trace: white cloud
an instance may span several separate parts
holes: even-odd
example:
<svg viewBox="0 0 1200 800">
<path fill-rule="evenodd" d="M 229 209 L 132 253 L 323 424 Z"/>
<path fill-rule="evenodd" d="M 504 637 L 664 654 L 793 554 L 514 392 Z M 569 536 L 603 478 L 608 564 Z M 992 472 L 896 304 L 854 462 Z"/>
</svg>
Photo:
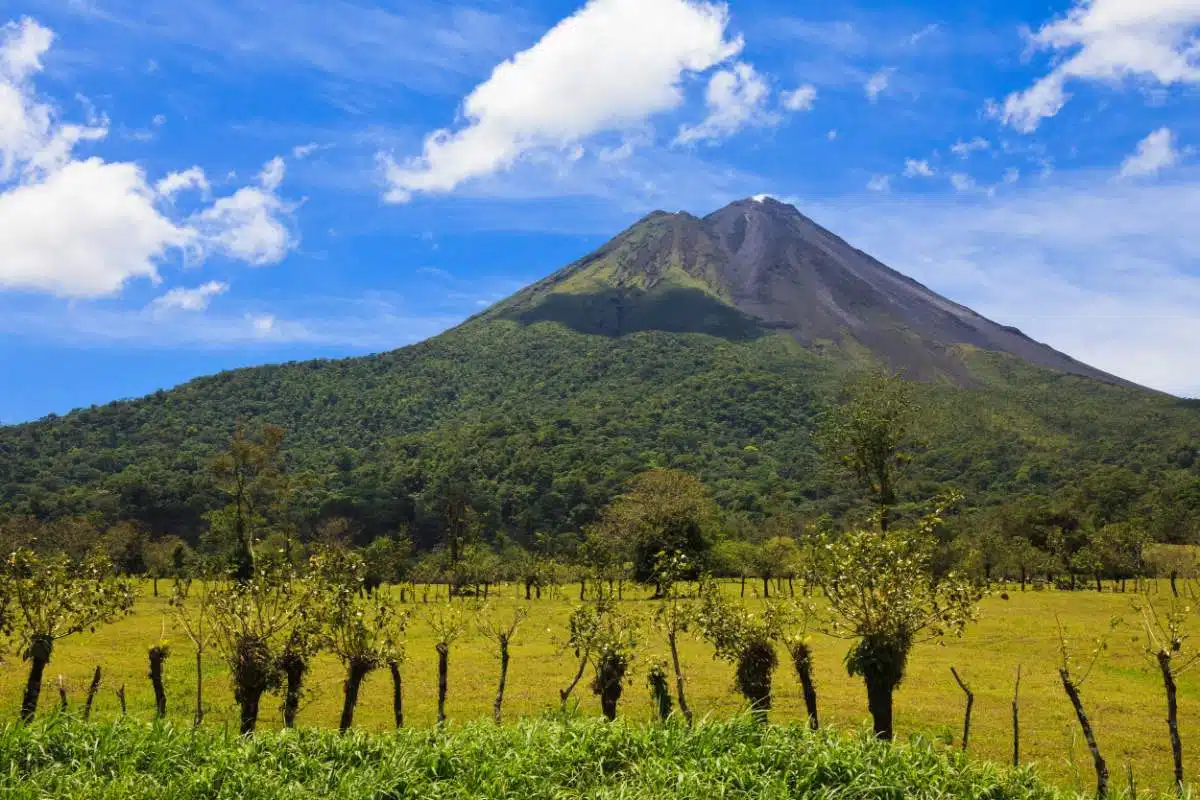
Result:
<svg viewBox="0 0 1200 800">
<path fill-rule="evenodd" d="M 890 68 L 881 70 L 875 73 L 868 79 L 864 85 L 864 90 L 869 101 L 873 103 L 877 100 L 878 96 L 882 93 L 889 87 L 891 74 L 894 71 Z"/>
<path fill-rule="evenodd" d="M 1151 387 L 1200 397 L 1200 269 L 1200 225 L 1200 171 L 1190 170 L 1173 182 L 1146 184 L 1112 181 L 1104 174 L 1078 176 L 1056 173 L 1060 182 L 987 195 L 977 192 L 936 196 L 876 195 L 823 204 L 811 202 L 806 210 L 817 221 L 875 257 L 941 293 L 1001 323 L 1015 325 L 1030 335 L 1087 363 Z"/>
<path fill-rule="evenodd" d="M 169 203 L 170 196 L 190 187 L 206 189 L 207 183 L 198 168 L 170 174 L 152 185 L 137 163 L 107 162 L 98 157 L 81 157 L 75 152 L 82 143 L 98 142 L 108 135 L 107 123 L 88 110 L 88 127 L 60 121 L 56 108 L 39 98 L 32 83 L 54 34 L 31 19 L 0 28 L 0 289 L 44 292 L 68 298 L 93 298 L 117 294 L 130 279 L 160 281 L 159 267 L 171 255 L 202 256 L 219 250 L 235 258 L 278 259 L 287 247 L 241 249 L 229 243 L 246 237 L 237 224 L 246 221 L 225 216 L 209 220 L 213 208 L 185 218 L 174 215 Z M 282 178 L 282 162 L 265 171 L 262 185 L 218 201 L 217 206 L 244 200 L 246 191 L 258 192 L 260 213 L 251 220 L 259 228 L 282 227 L 281 219 L 289 212 L 275 192 Z"/>
<path fill-rule="evenodd" d="M 228 291 L 228 283 L 212 281 L 191 289 L 181 288 L 173 289 L 153 301 L 152 306 L 157 311 L 163 312 L 171 310 L 202 311 L 206 309 L 213 298 Z"/>
<path fill-rule="evenodd" d="M 1200 4 L 1194 0 L 1077 0 L 1077 4 L 1066 15 L 1047 24 L 1030 36 L 1030 47 L 1070 54 L 1060 60 L 1052 70 L 1024 91 L 1010 94 L 1001 106 L 992 106 L 992 113 L 1018 130 L 1028 133 L 1036 130 L 1042 120 L 1056 115 L 1070 98 L 1066 88 L 1071 81 L 1096 81 L 1115 84 L 1127 78 L 1139 79 L 1154 85 L 1168 86 L 1180 83 L 1200 83 L 1200 46 L 1197 39 L 1197 28 L 1200 24 Z"/>
<path fill-rule="evenodd" d="M 1175 147 L 1174 133 L 1168 128 L 1164 127 L 1151 133 L 1137 145 L 1136 151 L 1124 161 L 1119 174 L 1123 178 L 1128 178 L 1152 175 L 1177 164 L 1180 159 L 1180 153 Z"/>
<path fill-rule="evenodd" d="M 692 0 L 590 0 L 587 5 L 546 33 L 538 43 L 496 67 L 489 79 L 475 88 L 463 103 L 462 114 L 467 124 L 457 130 L 439 130 L 426 137 L 423 155 L 400 164 L 382 155 L 390 202 L 406 202 L 414 192 L 450 192 L 464 182 L 511 168 L 520 158 L 536 151 L 568 148 L 600 132 L 636 130 L 654 115 L 677 108 L 683 101 L 682 79 L 688 74 L 703 72 L 739 53 L 742 47 L 741 39 L 727 39 L 728 9 L 722 4 Z"/>
<path fill-rule="evenodd" d="M 931 177 L 936 173 L 927 160 L 918 160 L 909 158 L 905 162 L 905 167 L 903 173 L 904 177 Z"/>
<path fill-rule="evenodd" d="M 293 157 L 298 160 L 303 160 L 319 149 L 320 149 L 320 145 L 316 143 L 309 143 L 302 145 L 298 145 L 293 148 L 292 153 Z"/>
<path fill-rule="evenodd" d="M 926 26 L 909 37 L 909 45 L 915 45 L 923 39 L 941 29 L 939 24 L 934 23 Z"/>
<path fill-rule="evenodd" d="M 200 167 L 195 166 L 180 172 L 171 172 L 155 184 L 155 192 L 159 197 L 169 198 L 183 191 L 194 189 L 206 194 L 211 190 L 204 172 Z"/>
<path fill-rule="evenodd" d="M 277 157 L 265 165 L 259 176 L 259 185 L 241 188 L 234 195 L 218 199 L 194 218 L 197 226 L 204 236 L 207 247 L 254 266 L 261 266 L 280 262 L 295 245 L 294 237 L 283 221 L 291 209 L 276 192 L 284 177 L 285 167 L 282 159 Z"/>
<path fill-rule="evenodd" d="M 767 112 L 765 107 L 770 95 L 770 89 L 766 82 L 751 64 L 739 62 L 729 69 L 717 71 L 710 80 L 706 94 L 708 116 L 699 124 L 692 126 L 682 126 L 676 139 L 676 143 L 689 143 L 708 140 L 713 141 L 728 137 L 749 126 L 756 125 L 769 125 L 778 122 L 778 117 Z"/>
<path fill-rule="evenodd" d="M 166 117 L 162 114 L 156 114 L 152 119 L 152 125 L 155 127 L 160 127 L 164 125 L 167 121 Z"/>
<path fill-rule="evenodd" d="M 1011 185 L 1018 182 L 1021 174 L 1019 168 L 1008 168 L 1005 172 L 1003 178 L 1003 183 Z"/>
<path fill-rule="evenodd" d="M 784 108 L 793 112 L 813 110 L 817 96 L 817 89 L 812 84 L 806 84 L 792 91 L 782 93 L 781 98 Z"/>
<path fill-rule="evenodd" d="M 960 158 L 965 160 L 970 156 L 972 152 L 979 150 L 986 150 L 990 148 L 990 143 L 987 139 L 980 137 L 976 137 L 969 141 L 958 140 L 955 144 L 950 147 L 951 152 Z"/>
<path fill-rule="evenodd" d="M 838 133 L 837 129 L 831 129 L 826 136 L 827 140 L 831 141 L 835 141 L 838 137 Z"/>
<path fill-rule="evenodd" d="M 975 187 L 975 182 L 970 176 L 963 173 L 952 173 L 949 178 L 952 187 L 957 191 L 962 192 L 968 191 Z"/>
<path fill-rule="evenodd" d="M 874 175 L 869 181 L 867 185 L 868 190 L 875 192 L 886 192 L 890 190 L 890 185 L 891 181 L 890 176 L 882 175 Z"/>
</svg>

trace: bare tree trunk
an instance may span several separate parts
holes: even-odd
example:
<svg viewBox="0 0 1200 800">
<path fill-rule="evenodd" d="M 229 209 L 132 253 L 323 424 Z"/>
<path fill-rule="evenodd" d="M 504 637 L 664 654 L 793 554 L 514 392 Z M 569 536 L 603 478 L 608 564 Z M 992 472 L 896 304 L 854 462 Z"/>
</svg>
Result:
<svg viewBox="0 0 1200 800">
<path fill-rule="evenodd" d="M 579 600 L 582 602 L 585 598 L 586 578 L 580 577 L 580 585 Z"/>
<path fill-rule="evenodd" d="M 307 661 L 297 656 L 293 652 L 282 659 L 281 667 L 285 677 L 283 708 L 283 720 L 285 728 L 294 728 L 300 705 L 302 694 L 303 680 L 308 668 Z"/>
<path fill-rule="evenodd" d="M 1179 792 L 1183 793 L 1184 785 L 1182 748 L 1178 725 L 1177 689 L 1174 675 L 1171 666 L 1171 654 L 1160 650 L 1157 656 L 1167 697 L 1168 725 L 1173 758 L 1175 783 Z"/>
<path fill-rule="evenodd" d="M 966 695 L 966 703 L 962 739 L 962 748 L 963 752 L 967 752 L 969 741 L 971 717 L 974 701 L 974 694 L 958 673 L 955 667 L 950 668 L 955 680 Z"/>
<path fill-rule="evenodd" d="M 344 701 L 339 726 L 340 732 L 345 733 L 352 725 L 361 685 L 369 670 L 365 664 L 355 660 L 351 660 L 348 666 L 347 678 L 344 684 Z"/>
<path fill-rule="evenodd" d="M 438 654 L 438 687 L 437 720 L 438 725 L 444 724 L 446 719 L 445 712 L 445 705 L 448 683 L 448 662 L 449 646 L 444 643 L 440 643 L 435 646 Z"/>
<path fill-rule="evenodd" d="M 864 680 L 867 690 L 869 711 L 872 716 L 874 733 L 877 738 L 884 741 L 892 741 L 894 736 L 893 715 L 893 694 L 894 686 L 885 679 L 864 675 Z"/>
<path fill-rule="evenodd" d="M 1059 673 L 1063 687 L 1072 704 L 1092 756 L 1097 777 L 1097 797 L 1102 798 L 1107 797 L 1109 774 L 1107 764 L 1102 756 L 1097 743 L 1089 720 L 1083 707 L 1079 693 L 1068 672 L 1065 668 L 1060 668 Z"/>
<path fill-rule="evenodd" d="M 393 660 L 389 662 L 389 669 L 391 674 L 393 690 L 393 710 L 396 729 L 402 728 L 404 724 L 403 709 L 403 683 L 398 661 Z"/>
<path fill-rule="evenodd" d="M 1172 592 L 1174 597 L 1179 597 L 1179 592 L 1177 586 L 1178 570 L 1172 570 L 1169 579 Z"/>
<path fill-rule="evenodd" d="M 769 599 L 770 595 L 769 578 L 764 576 L 762 579 L 763 581 L 764 599 Z"/>
<path fill-rule="evenodd" d="M 203 707 L 203 674 L 202 651 L 197 650 L 195 655 L 197 680 L 196 683 L 196 703 L 194 719 L 194 727 L 198 728 L 202 723 L 204 714 Z"/>
<path fill-rule="evenodd" d="M 585 671 L 590 653 L 585 650 L 581 655 L 577 672 L 567 688 L 560 690 L 561 709 L 564 714 L 566 711 L 567 703 L 571 695 L 581 680 Z"/>
<path fill-rule="evenodd" d="M 745 598 L 746 583 L 746 579 L 745 575 L 742 575 L 740 583 L 740 594 L 741 598 Z"/>
<path fill-rule="evenodd" d="M 1016 676 L 1012 706 L 1013 750 L 1012 766 L 1015 768 L 1019 767 L 1020 753 L 1019 701 L 1019 692 L 1021 676 L 1021 669 L 1018 665 Z"/>
<path fill-rule="evenodd" d="M 817 696 L 812 668 L 812 654 L 810 646 L 802 642 L 797 642 L 790 647 L 794 666 L 801 684 L 808 720 L 809 728 L 814 731 L 819 730 L 819 722 L 817 704 Z"/>
<path fill-rule="evenodd" d="M 68 700 L 65 681 L 65 677 L 60 674 L 57 680 L 57 686 L 60 699 L 60 712 L 65 713 L 68 708 Z"/>
<path fill-rule="evenodd" d="M 125 684 L 122 684 L 115 692 L 119 701 L 121 712 L 121 716 L 123 717 L 127 714 L 127 710 Z"/>
<path fill-rule="evenodd" d="M 97 666 L 94 671 L 92 680 L 89 686 L 86 697 L 83 714 L 83 721 L 88 721 L 96 694 L 100 688 L 102 674 L 100 666 Z"/>
<path fill-rule="evenodd" d="M 156 719 L 163 719 L 166 714 L 166 695 L 163 683 L 163 664 L 167 655 L 166 647 L 156 646 L 149 649 L 149 677 L 154 691 L 156 708 Z"/>
<path fill-rule="evenodd" d="M 680 709 L 689 725 L 693 724 L 693 716 L 685 698 L 685 686 L 677 646 L 677 634 L 673 630 L 668 632 L 668 641 L 672 659 L 676 682 L 677 697 Z"/>
<path fill-rule="evenodd" d="M 510 657 L 509 650 L 509 643 L 507 635 L 501 635 L 499 639 L 500 653 L 500 673 L 497 694 L 494 702 L 493 711 L 494 719 L 497 725 L 501 724 L 502 718 L 501 711 L 505 688 Z"/>
<path fill-rule="evenodd" d="M 53 638 L 39 636 L 34 639 L 28 651 L 28 658 L 30 662 L 30 668 L 20 710 L 20 719 L 26 723 L 32 722 L 35 716 L 40 695 L 44 671 L 50 659 L 53 648 Z"/>
<path fill-rule="evenodd" d="M 239 730 L 242 736 L 247 736 L 253 734 L 256 728 L 261 698 L 263 691 L 256 687 L 244 691 L 240 703 L 240 721 Z"/>
</svg>

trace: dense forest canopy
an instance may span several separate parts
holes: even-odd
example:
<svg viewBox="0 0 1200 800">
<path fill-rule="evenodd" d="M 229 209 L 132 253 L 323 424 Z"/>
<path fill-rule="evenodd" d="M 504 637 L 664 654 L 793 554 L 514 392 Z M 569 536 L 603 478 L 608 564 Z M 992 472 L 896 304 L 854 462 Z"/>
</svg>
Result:
<svg viewBox="0 0 1200 800">
<path fill-rule="evenodd" d="M 726 513 L 752 522 L 784 508 L 810 519 L 860 508 L 863 499 L 820 458 L 814 432 L 850 376 L 866 362 L 818 355 L 781 333 L 751 339 L 647 330 L 616 337 L 578 332 L 563 324 L 482 317 L 421 345 L 367 358 L 287 364 L 226 372 L 149 396 L 0 429 L 0 503 L 8 512 L 48 519 L 86 515 L 103 525 L 133 520 L 157 536 L 175 535 L 195 544 L 207 528 L 206 513 L 223 503 L 210 468 L 238 425 L 283 427 L 285 464 L 296 480 L 289 506 L 300 535 L 312 536 L 325 519 L 345 518 L 361 543 L 406 528 L 420 548 L 443 539 L 442 501 L 449 492 L 466 492 L 487 536 L 530 542 L 537 536 L 561 539 L 570 548 L 633 476 L 658 466 L 696 474 Z M 919 413 L 906 498 L 925 498 L 950 485 L 965 492 L 968 508 L 1028 506 L 1046 515 L 1069 503 L 1098 523 L 1156 516 L 1168 541 L 1188 540 L 1200 468 L 1200 408 L 1196 403 L 1033 367 L 1007 356 L 962 348 L 959 356 L 971 367 L 972 385 L 916 383 Z"/>
</svg>

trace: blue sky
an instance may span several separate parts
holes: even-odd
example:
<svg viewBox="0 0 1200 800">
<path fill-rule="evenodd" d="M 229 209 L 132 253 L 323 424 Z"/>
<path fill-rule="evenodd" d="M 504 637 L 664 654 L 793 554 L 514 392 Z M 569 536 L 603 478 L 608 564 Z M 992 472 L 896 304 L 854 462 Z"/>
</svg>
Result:
<svg viewBox="0 0 1200 800">
<path fill-rule="evenodd" d="M 254 0 L 26 0 L 5 6 L 0 54 L 0 422 L 11 423 L 168 387 L 219 369 L 272 361 L 360 354 L 405 345 L 437 333 L 591 250 L 650 210 L 708 212 L 746 195 L 771 194 L 932 288 L 1097 366 L 1166 391 L 1200 394 L 1200 0 L 984 0 L 974 3 L 617 0 L 514 2 L 299 0 L 282 5 Z"/>
</svg>

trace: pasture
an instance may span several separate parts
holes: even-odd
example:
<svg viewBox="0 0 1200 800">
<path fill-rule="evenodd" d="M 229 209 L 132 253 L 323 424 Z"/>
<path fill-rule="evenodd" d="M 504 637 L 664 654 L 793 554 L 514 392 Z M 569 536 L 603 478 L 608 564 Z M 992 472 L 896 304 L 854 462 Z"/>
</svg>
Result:
<svg viewBox="0 0 1200 800">
<path fill-rule="evenodd" d="M 1170 761 L 1161 678 L 1142 654 L 1144 640 L 1132 593 L 1113 593 L 1107 585 L 1105 593 L 1008 590 L 1008 600 L 997 590 L 982 603 L 978 620 L 961 639 L 917 647 L 895 701 L 898 740 L 917 734 L 959 744 L 964 698 L 949 672 L 954 665 L 976 693 L 970 748 L 971 758 L 1006 763 L 1011 759 L 1011 706 L 1015 671 L 1021 666 L 1021 763 L 1035 764 L 1038 774 L 1064 789 L 1088 790 L 1093 784 L 1090 759 L 1056 671 L 1060 660 L 1057 617 L 1080 652 L 1089 648 L 1092 638 L 1108 631 L 1112 619 L 1122 619 L 1081 692 L 1117 786 L 1125 787 L 1126 764 L 1132 765 L 1139 789 L 1166 791 L 1170 786 Z M 190 725 L 194 709 L 195 667 L 193 645 L 173 624 L 169 581 L 163 581 L 156 599 L 146 582 L 132 615 L 112 625 L 58 642 L 47 671 L 39 713 L 48 713 L 58 705 L 57 679 L 63 675 L 71 708 L 80 707 L 94 668 L 101 665 L 105 677 L 92 720 L 112 720 L 120 714 L 115 688 L 125 685 L 129 716 L 149 721 L 154 715 L 154 698 L 147 674 L 147 648 L 166 636 L 172 648 L 165 670 L 169 719 L 181 728 Z M 558 691 L 569 683 L 577 665 L 571 653 L 563 651 L 568 616 L 577 599 L 578 587 L 564 586 L 557 596 L 525 602 L 522 587 L 507 586 L 491 591 L 491 606 L 500 614 L 520 603 L 532 611 L 514 640 L 504 710 L 508 723 L 558 710 Z M 488 719 L 495 695 L 498 661 L 492 642 L 473 634 L 456 642 L 451 651 L 447 709 L 451 727 Z M 863 685 L 842 666 L 848 643 L 818 633 L 813 644 L 822 723 L 849 734 L 869 724 Z M 686 637 L 681 648 L 689 701 L 697 717 L 732 718 L 742 709 L 733 686 L 733 667 L 713 658 L 712 649 L 698 638 Z M 408 631 L 404 675 L 406 725 L 431 728 L 436 718 L 436 653 L 419 594 Z M 647 624 L 656 605 L 641 588 L 628 588 L 624 606 L 647 621 L 632 681 L 621 700 L 620 715 L 630 722 L 651 722 L 653 714 L 645 673 L 651 661 L 668 655 L 664 638 Z M 335 728 L 341 707 L 342 667 L 332 656 L 321 655 L 313 667 L 298 726 Z M 205 658 L 205 727 L 237 731 L 237 718 L 227 668 L 214 647 Z M 1179 685 L 1180 716 L 1188 779 L 1200 775 L 1200 681 L 1200 672 L 1184 674 Z M 354 726 L 369 732 L 392 728 L 391 689 L 386 668 L 369 675 L 362 692 Z M 772 723 L 804 718 L 799 683 L 783 650 L 775 678 Z M 15 718 L 27 667 L 12 653 L 0 672 L 0 709 Z M 599 717 L 599 703 L 583 682 L 576 691 L 581 715 Z M 281 721 L 278 698 L 265 699 L 260 729 L 279 727 Z M 1156 589 L 1169 594 L 1165 580 Z"/>
</svg>

